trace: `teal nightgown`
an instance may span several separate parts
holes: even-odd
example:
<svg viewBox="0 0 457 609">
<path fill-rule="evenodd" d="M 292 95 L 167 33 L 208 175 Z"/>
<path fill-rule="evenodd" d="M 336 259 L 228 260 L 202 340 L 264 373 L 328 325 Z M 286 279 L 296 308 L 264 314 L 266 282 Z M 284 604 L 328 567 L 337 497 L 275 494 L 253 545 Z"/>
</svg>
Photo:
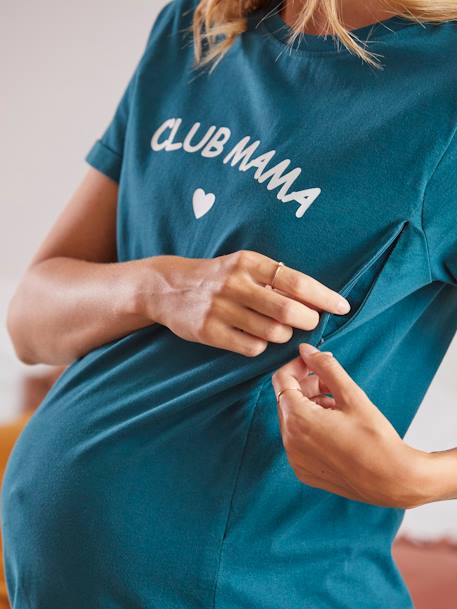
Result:
<svg viewBox="0 0 457 609">
<path fill-rule="evenodd" d="M 119 261 L 169 254 L 193 258 L 211 258 L 243 249 L 255 250 L 312 276 L 348 297 L 353 309 L 345 317 L 324 313 L 314 331 L 295 330 L 288 344 L 270 343 L 262 355 L 251 357 L 181 339 L 157 323 L 100 346 L 74 361 L 57 381 L 19 437 L 9 461 L 2 490 L 2 527 L 7 583 L 13 609 L 411 609 L 412 601 L 390 553 L 405 511 L 354 501 L 299 482 L 288 463 L 279 430 L 271 373 L 297 355 L 300 341 L 329 348 L 403 437 L 406 432 L 457 328 L 457 85 L 457 22 L 421 25 L 397 16 L 352 32 L 380 57 L 385 69 L 375 70 L 330 37 L 302 36 L 290 51 L 286 44 L 289 28 L 274 10 L 274 1 L 250 14 L 246 30 L 210 74 L 208 68 L 193 70 L 193 43 L 187 31 L 196 1 L 170 0 L 153 24 L 143 53 L 106 130 L 88 151 L 86 162 L 119 183 L 117 251 Z"/>
</svg>

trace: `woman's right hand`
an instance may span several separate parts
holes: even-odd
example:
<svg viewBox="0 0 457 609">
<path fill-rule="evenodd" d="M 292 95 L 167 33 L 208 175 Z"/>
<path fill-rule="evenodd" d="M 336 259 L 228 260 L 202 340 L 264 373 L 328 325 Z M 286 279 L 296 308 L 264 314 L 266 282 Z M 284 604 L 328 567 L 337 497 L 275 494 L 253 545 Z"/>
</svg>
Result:
<svg viewBox="0 0 457 609">
<path fill-rule="evenodd" d="M 188 258 L 171 255 L 156 256 L 142 260 L 146 266 L 153 264 L 154 269 L 152 285 L 148 286 L 148 277 L 152 273 L 145 273 L 139 295 L 139 313 L 148 317 L 148 313 L 178 336 L 187 340 L 229 350 L 251 357 L 261 354 L 266 348 L 269 342 L 284 343 L 291 339 L 294 327 L 309 331 L 319 324 L 319 311 L 326 311 L 337 314 L 346 314 L 350 309 L 349 303 L 337 293 L 310 276 L 287 266 L 281 266 L 274 280 L 275 289 L 267 289 L 277 268 L 277 261 L 253 250 L 241 250 L 236 252 L 210 259 L 202 258 Z"/>
</svg>

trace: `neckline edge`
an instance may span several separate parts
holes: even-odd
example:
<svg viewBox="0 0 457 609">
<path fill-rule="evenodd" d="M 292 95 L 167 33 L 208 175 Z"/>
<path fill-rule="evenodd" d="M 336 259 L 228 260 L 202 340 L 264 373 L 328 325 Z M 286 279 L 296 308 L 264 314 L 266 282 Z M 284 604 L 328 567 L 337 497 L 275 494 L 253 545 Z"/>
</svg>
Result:
<svg viewBox="0 0 457 609">
<path fill-rule="evenodd" d="M 261 29 L 283 45 L 287 46 L 290 53 L 297 52 L 339 53 L 344 50 L 349 51 L 338 37 L 330 34 L 320 35 L 301 33 L 291 46 L 287 40 L 294 29 L 285 22 L 279 14 L 280 0 L 267 0 L 266 4 L 247 15 L 254 30 Z M 416 26 L 425 27 L 426 23 L 414 21 L 400 15 L 393 15 L 386 19 L 353 29 L 348 31 L 367 52 L 373 49 L 369 48 L 379 43 L 386 37 L 394 35 L 398 32 Z"/>
</svg>

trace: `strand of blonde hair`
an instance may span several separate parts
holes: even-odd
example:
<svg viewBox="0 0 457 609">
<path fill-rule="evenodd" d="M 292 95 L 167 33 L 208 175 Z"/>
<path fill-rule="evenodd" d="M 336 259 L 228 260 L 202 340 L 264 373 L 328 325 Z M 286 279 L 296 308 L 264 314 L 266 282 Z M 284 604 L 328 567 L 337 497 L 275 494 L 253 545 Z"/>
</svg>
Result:
<svg viewBox="0 0 457 609">
<path fill-rule="evenodd" d="M 193 36 L 194 54 L 194 66 L 203 66 L 212 64 L 212 71 L 232 45 L 236 38 L 247 30 L 247 17 L 250 12 L 265 5 L 267 0 L 200 0 L 195 9 L 190 30 Z M 375 68 L 382 68 L 378 54 L 369 51 L 361 41 L 345 27 L 341 19 L 340 0 L 308 0 L 303 6 L 291 28 L 292 32 L 288 42 L 291 47 L 310 22 L 314 23 L 318 11 L 325 24 L 325 32 L 343 44 L 350 52 Z M 451 20 L 457 20 L 457 0 L 405 0 L 401 1 L 391 0 L 379 0 L 386 12 L 392 16 L 396 15 L 418 23 L 439 23 Z M 202 52 L 205 44 L 207 52 Z"/>
</svg>

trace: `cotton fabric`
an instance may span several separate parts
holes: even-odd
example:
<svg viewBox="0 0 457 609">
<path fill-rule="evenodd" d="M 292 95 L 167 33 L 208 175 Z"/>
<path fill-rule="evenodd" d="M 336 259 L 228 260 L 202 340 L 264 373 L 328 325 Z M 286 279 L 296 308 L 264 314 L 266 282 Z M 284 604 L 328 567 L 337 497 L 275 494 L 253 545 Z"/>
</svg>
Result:
<svg viewBox="0 0 457 609">
<path fill-rule="evenodd" d="M 322 313 L 318 327 L 308 332 L 297 329 L 288 344 L 272 344 L 255 358 L 181 339 L 158 322 L 103 345 L 78 358 L 60 377 L 20 435 L 7 466 L 2 492 L 2 525 L 6 574 L 13 609 L 329 609 L 412 609 L 411 599 L 390 552 L 405 511 L 357 502 L 299 482 L 289 465 L 280 436 L 271 374 L 298 354 L 299 342 L 309 342 L 332 352 L 403 437 L 455 334 L 457 324 L 456 143 L 457 27 L 454 22 L 421 25 L 398 17 L 353 32 L 382 56 L 383 70 L 371 68 L 329 37 L 302 36 L 291 51 L 286 45 L 289 29 L 270 4 L 251 13 L 247 28 L 213 71 L 194 69 L 191 38 L 186 35 L 196 3 L 192 0 L 172 0 L 163 7 L 151 28 L 143 52 L 108 125 L 86 154 L 87 163 L 119 183 L 117 250 L 119 262 L 168 254 L 194 258 L 211 258 L 243 249 L 253 249 L 306 273 L 347 297 L 353 307 L 346 317 Z"/>
</svg>

